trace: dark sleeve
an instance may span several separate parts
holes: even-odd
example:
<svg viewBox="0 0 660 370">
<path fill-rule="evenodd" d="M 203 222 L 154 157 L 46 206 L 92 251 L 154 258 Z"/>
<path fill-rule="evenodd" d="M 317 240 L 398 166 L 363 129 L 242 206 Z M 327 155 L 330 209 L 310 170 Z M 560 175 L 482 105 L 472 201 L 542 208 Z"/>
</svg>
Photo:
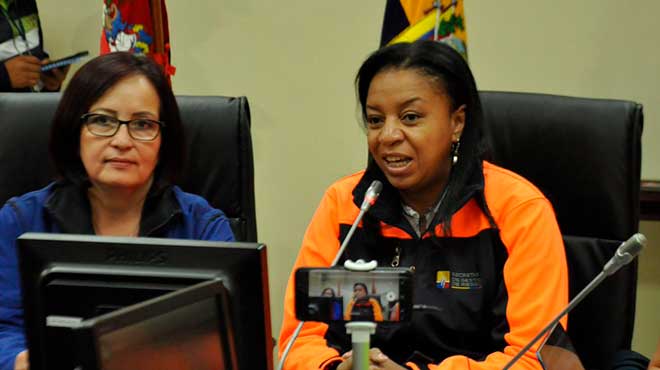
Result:
<svg viewBox="0 0 660 370">
<path fill-rule="evenodd" d="M 38 58 L 42 60 L 50 57 L 44 46 L 45 45 L 42 30 L 40 19 L 40 18 L 37 11 L 37 19 L 39 35 L 40 44 L 38 48 Z"/>
<path fill-rule="evenodd" d="M 10 92 L 14 89 L 12 89 L 10 80 L 8 72 L 5 66 L 6 61 L 2 61 L 0 64 L 0 92 Z"/>
<path fill-rule="evenodd" d="M 37 28 L 38 28 L 40 44 L 38 48 L 38 55 L 35 55 L 40 59 L 42 59 L 49 58 L 49 54 L 46 51 L 44 44 L 44 40 L 42 30 L 41 21 L 36 1 L 32 1 L 32 5 L 35 13 L 37 17 Z"/>
</svg>

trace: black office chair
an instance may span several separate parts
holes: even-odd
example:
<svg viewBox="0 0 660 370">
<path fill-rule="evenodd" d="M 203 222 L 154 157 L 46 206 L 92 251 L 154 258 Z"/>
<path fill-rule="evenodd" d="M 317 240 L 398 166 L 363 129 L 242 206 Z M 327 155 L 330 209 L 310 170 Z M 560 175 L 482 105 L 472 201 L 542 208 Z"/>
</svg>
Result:
<svg viewBox="0 0 660 370">
<path fill-rule="evenodd" d="M 188 96 L 177 96 L 184 126 L 186 162 L 179 184 L 183 190 L 203 196 L 211 205 L 224 211 L 230 220 L 236 239 L 240 241 L 257 241 L 255 206 L 253 162 L 250 128 L 250 113 L 246 97 Z M 53 93 L 30 94 L 12 93 L 0 93 L 0 206 L 11 197 L 41 188 L 53 180 L 54 170 L 48 156 L 48 140 L 51 120 L 61 95 Z"/>
<path fill-rule="evenodd" d="M 537 186 L 553 204 L 564 239 L 568 261 L 571 299 L 599 273 L 622 241 L 627 239 L 638 230 L 640 185 L 641 139 L 643 124 L 642 106 L 633 102 L 613 100 L 579 98 L 527 93 L 481 92 L 487 132 L 491 147 L 492 161 L 525 177 Z M 637 274 L 637 263 L 635 261 L 609 278 L 568 315 L 568 333 L 586 369 L 603 369 L 616 351 L 630 349 L 634 324 Z"/>
</svg>

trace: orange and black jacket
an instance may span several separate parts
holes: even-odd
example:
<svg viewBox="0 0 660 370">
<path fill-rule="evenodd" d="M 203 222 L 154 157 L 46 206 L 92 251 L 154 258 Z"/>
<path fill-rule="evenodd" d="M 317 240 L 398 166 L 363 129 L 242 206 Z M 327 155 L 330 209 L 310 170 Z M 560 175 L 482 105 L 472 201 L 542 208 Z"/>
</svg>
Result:
<svg viewBox="0 0 660 370">
<path fill-rule="evenodd" d="M 442 224 L 432 226 L 431 231 L 419 238 L 404 217 L 397 191 L 384 179 L 382 173 L 371 168 L 339 180 L 327 190 L 307 230 L 294 268 L 329 266 L 357 215 L 365 190 L 376 177 L 386 184 L 380 198 L 369 212 L 369 217 L 379 222 L 381 237 L 376 241 L 362 222 L 340 260 L 376 260 L 380 266 L 389 266 L 398 259 L 401 267 L 414 267 L 414 308 L 412 320 L 406 323 L 379 323 L 376 334 L 372 336 L 371 346 L 379 348 L 394 361 L 414 369 L 500 369 L 514 356 L 568 303 L 568 274 L 563 244 L 552 206 L 539 190 L 520 176 L 484 161 L 454 208 L 450 233 L 445 233 Z M 343 323 L 330 324 L 306 322 L 285 363 L 285 370 L 322 369 L 341 360 L 340 355 L 352 348 Z M 298 322 L 295 317 L 294 282 L 292 273 L 286 291 L 284 317 L 279 343 L 281 352 L 286 347 Z M 521 358 L 513 369 L 542 369 L 535 355 L 538 344 Z M 478 192 L 483 192 L 493 223 L 476 200 Z"/>
<path fill-rule="evenodd" d="M 374 321 L 378 322 L 383 321 L 382 309 L 376 299 L 368 297 L 353 299 L 349 301 L 344 314 L 344 319 L 350 321 L 356 321 L 360 320 L 365 321 Z M 354 320 L 350 318 L 354 316 Z"/>
</svg>

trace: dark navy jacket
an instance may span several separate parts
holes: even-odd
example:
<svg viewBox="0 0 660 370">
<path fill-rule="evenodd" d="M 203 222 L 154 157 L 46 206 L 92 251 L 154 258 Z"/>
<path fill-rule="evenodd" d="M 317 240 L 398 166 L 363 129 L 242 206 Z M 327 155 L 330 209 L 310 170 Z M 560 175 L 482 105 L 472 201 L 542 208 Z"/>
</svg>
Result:
<svg viewBox="0 0 660 370">
<path fill-rule="evenodd" d="M 0 210 L 0 370 L 12 370 L 16 355 L 26 348 L 23 326 L 23 318 L 16 248 L 16 238 L 26 232 L 68 233 L 77 234 L 94 234 L 91 219 L 91 212 L 85 189 L 76 186 L 59 183 L 52 183 L 43 189 L 10 199 Z M 160 185 L 152 188 L 144 205 L 139 235 L 153 237 L 224 241 L 233 241 L 234 237 L 228 220 L 222 211 L 213 208 L 201 197 L 183 192 L 179 187 L 168 185 Z"/>
</svg>

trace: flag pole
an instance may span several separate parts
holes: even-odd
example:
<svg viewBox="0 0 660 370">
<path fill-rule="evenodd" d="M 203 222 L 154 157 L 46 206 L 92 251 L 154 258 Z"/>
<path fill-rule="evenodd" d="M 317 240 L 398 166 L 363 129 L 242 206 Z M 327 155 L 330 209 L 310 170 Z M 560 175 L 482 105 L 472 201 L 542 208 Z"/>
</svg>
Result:
<svg viewBox="0 0 660 370">
<path fill-rule="evenodd" d="M 166 45 L 163 17 L 163 12 L 164 0 L 150 0 L 153 24 L 154 40 L 153 45 L 153 49 L 150 54 L 153 59 L 163 67 L 168 79 L 171 85 L 171 77 L 175 72 L 175 68 L 170 65 L 169 45 Z"/>
<path fill-rule="evenodd" d="M 162 11 L 161 0 L 150 0 L 150 6 L 152 14 L 154 34 L 153 52 L 156 54 L 160 54 L 165 53 L 165 47 L 163 27 Z"/>
</svg>

